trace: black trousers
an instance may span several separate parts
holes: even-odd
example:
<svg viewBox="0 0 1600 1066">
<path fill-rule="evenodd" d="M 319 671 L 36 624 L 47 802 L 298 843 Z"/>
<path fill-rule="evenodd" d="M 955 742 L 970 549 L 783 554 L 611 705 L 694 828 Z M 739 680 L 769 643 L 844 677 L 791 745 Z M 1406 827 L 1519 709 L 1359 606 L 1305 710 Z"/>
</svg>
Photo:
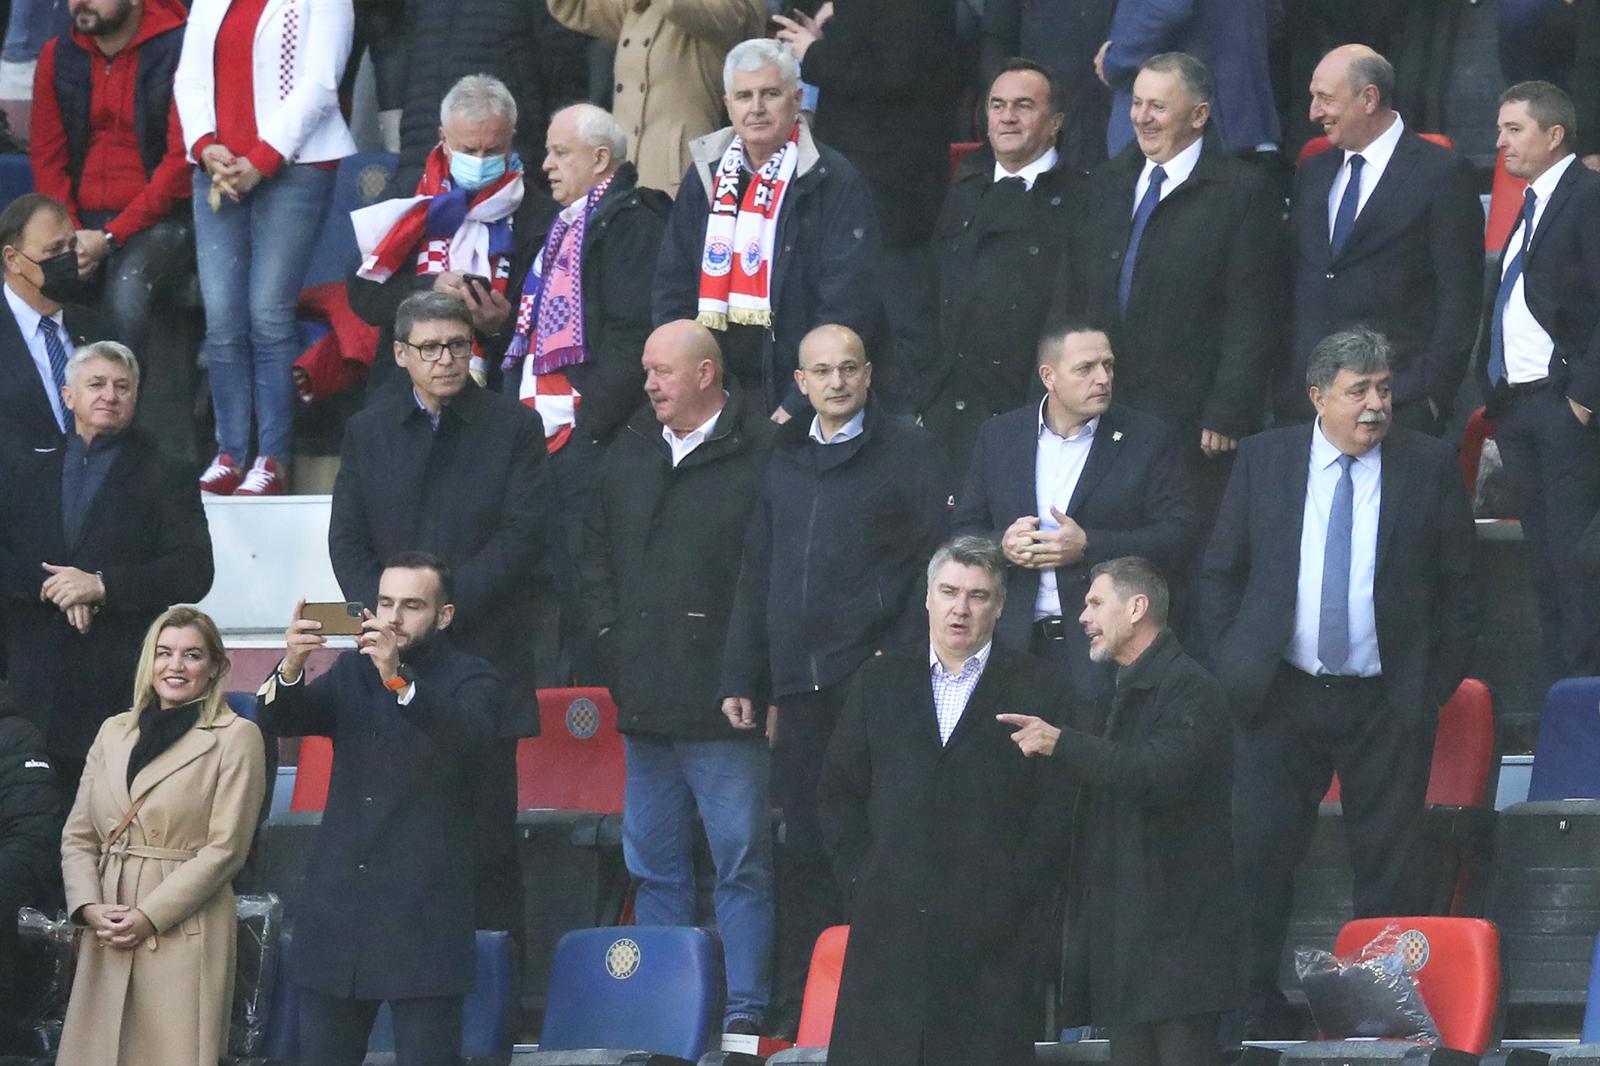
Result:
<svg viewBox="0 0 1600 1066">
<path fill-rule="evenodd" d="M 1508 394 L 1498 412 L 1496 438 L 1523 532 L 1533 552 L 1532 564 L 1544 630 L 1542 645 L 1547 679 L 1600 674 L 1600 606 L 1591 583 L 1579 580 L 1573 553 L 1582 534 L 1600 509 L 1600 428 L 1593 417 L 1587 427 L 1578 421 L 1565 397 L 1556 389 L 1548 388 Z"/>
<path fill-rule="evenodd" d="M 1218 1042 L 1219 1014 L 1212 1012 L 1130 1026 L 1110 1028 L 1110 1061 L 1113 1066 L 1220 1066 L 1222 1059 Z"/>
<path fill-rule="evenodd" d="M 797 1020 L 813 948 L 821 931 L 844 920 L 842 900 L 825 848 L 817 808 L 817 789 L 825 753 L 850 687 L 846 680 L 813 692 L 804 692 L 776 700 L 779 710 L 777 740 L 773 752 L 773 778 L 783 806 L 785 831 L 777 872 L 776 919 L 773 1013 L 785 1021 Z"/>
<path fill-rule="evenodd" d="M 300 1036 L 300 1066 L 359 1066 L 363 1062 L 374 1021 L 382 1001 L 335 997 L 301 987 L 299 1010 Z M 463 996 L 390 999 L 397 1066 L 459 1066 L 463 1021 Z"/>
<path fill-rule="evenodd" d="M 1282 1003 L 1276 979 L 1293 904 L 1294 873 L 1307 851 L 1316 823 L 1319 803 L 1336 771 L 1340 778 L 1345 827 L 1353 869 L 1353 903 L 1356 917 L 1397 916 L 1424 913 L 1428 904 L 1422 844 L 1422 820 L 1437 717 L 1388 706 L 1381 679 L 1318 678 L 1283 663 L 1268 693 L 1260 720 L 1236 733 L 1233 802 L 1235 864 L 1247 910 L 1246 975 L 1252 1004 L 1271 1006 Z"/>
</svg>

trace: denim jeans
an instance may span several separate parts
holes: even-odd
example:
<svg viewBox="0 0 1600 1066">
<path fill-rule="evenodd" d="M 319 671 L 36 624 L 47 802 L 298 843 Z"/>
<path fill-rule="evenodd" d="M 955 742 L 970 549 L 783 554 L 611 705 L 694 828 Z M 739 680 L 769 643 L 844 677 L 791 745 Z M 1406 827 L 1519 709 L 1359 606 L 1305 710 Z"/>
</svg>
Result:
<svg viewBox="0 0 1600 1066">
<path fill-rule="evenodd" d="M 332 195 L 336 172 L 307 165 L 285 165 L 274 178 L 264 180 L 239 205 L 225 199 L 215 213 L 206 201 L 211 179 L 198 169 L 194 176 L 194 207 L 197 262 L 206 317 L 206 349 L 219 449 L 241 463 L 254 454 L 284 462 L 289 456 L 295 400 L 290 368 L 302 349 L 294 310 L 309 259 L 319 237 Z M 253 418 L 259 447 L 250 449 Z"/>
<path fill-rule="evenodd" d="M 696 808 L 705 826 L 716 870 L 714 898 L 717 926 L 723 942 L 728 994 L 724 1022 L 742 1018 L 760 1022 L 768 1003 L 773 931 L 772 846 L 769 807 L 769 754 L 762 740 L 689 740 L 634 734 L 625 737 L 626 778 L 623 836 L 624 857 L 629 871 L 639 882 L 636 898 L 636 922 L 641 925 L 688 926 L 695 924 L 692 834 Z"/>
<path fill-rule="evenodd" d="M 37 59 L 46 41 L 69 30 L 71 23 L 67 0 L 12 0 L 1 57 L 7 62 L 33 62 Z"/>
</svg>

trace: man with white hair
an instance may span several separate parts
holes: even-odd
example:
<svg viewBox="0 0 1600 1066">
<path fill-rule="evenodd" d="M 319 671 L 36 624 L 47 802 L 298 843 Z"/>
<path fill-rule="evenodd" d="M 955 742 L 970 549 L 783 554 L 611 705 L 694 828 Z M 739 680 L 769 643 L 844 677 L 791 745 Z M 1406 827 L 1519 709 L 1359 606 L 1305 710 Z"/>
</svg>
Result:
<svg viewBox="0 0 1600 1066">
<path fill-rule="evenodd" d="M 349 301 L 356 314 L 381 330 L 367 389 L 371 396 L 391 387 L 402 390 L 407 380 L 387 354 L 393 346 L 390 330 L 400 303 L 414 292 L 429 288 L 461 298 L 474 314 L 473 380 L 484 385 L 509 339 L 520 278 L 515 267 L 530 261 L 555 205 L 542 195 L 527 196 L 523 163 L 513 148 L 518 116 L 517 103 L 504 83 L 490 75 L 476 74 L 460 78 L 444 97 L 440 107 L 439 142 L 430 153 L 414 196 L 392 199 L 352 212 L 351 217 L 363 261 L 348 283 Z"/>
<path fill-rule="evenodd" d="M 587 681 L 590 668 L 576 577 L 576 557 L 599 453 L 642 402 L 644 374 L 640 361 L 651 326 L 648 272 L 656 259 L 672 201 L 663 191 L 639 186 L 636 165 L 627 159 L 627 137 L 618 120 L 594 104 L 578 103 L 555 113 L 548 128 L 543 168 L 560 208 L 525 274 L 511 339 L 502 365 L 505 389 L 540 413 L 551 458 L 549 472 L 559 503 L 560 520 L 547 525 L 552 572 L 562 601 L 562 638 L 572 671 Z"/>
<path fill-rule="evenodd" d="M 725 102 L 732 124 L 691 144 L 692 164 L 677 197 L 656 272 L 653 321 L 696 319 L 715 333 L 730 377 L 780 423 L 812 409 L 794 381 L 800 341 L 811 329 L 824 324 L 845 325 L 867 340 L 870 350 L 882 307 L 875 267 L 879 251 L 878 222 L 870 191 L 858 171 L 838 152 L 817 142 L 800 116 L 799 66 L 790 50 L 779 42 L 759 37 L 734 46 L 724 65 Z"/>
</svg>

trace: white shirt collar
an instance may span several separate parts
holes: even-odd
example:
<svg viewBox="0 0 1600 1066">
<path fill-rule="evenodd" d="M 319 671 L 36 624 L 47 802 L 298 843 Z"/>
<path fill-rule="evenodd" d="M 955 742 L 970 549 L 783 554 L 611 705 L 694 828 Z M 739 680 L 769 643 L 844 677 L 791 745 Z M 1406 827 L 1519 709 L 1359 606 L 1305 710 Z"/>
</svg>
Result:
<svg viewBox="0 0 1600 1066">
<path fill-rule="evenodd" d="M 810 428 L 809 435 L 811 439 L 821 444 L 828 445 L 844 443 L 859 436 L 864 431 L 864 422 L 865 408 L 859 411 L 843 426 L 839 428 L 831 439 L 823 439 L 820 423 L 820 416 L 814 415 Z"/>
<path fill-rule="evenodd" d="M 1344 163 L 1348 164 L 1350 157 L 1356 154 L 1362 155 L 1366 166 L 1376 173 L 1382 172 L 1387 166 L 1397 146 L 1405 127 L 1403 119 L 1399 113 L 1395 111 L 1395 118 L 1390 127 L 1359 153 L 1349 150 L 1344 150 Z"/>
<path fill-rule="evenodd" d="M 1059 152 L 1052 145 L 1043 155 L 1014 172 L 1007 170 L 1000 162 L 996 161 L 993 172 L 993 181 L 997 182 L 1012 177 L 1019 177 L 1023 179 L 1026 186 L 1030 191 L 1039 176 L 1055 167 L 1059 160 Z"/>
<path fill-rule="evenodd" d="M 1036 437 L 1042 437 L 1047 431 L 1058 439 L 1068 441 L 1082 441 L 1086 436 L 1092 438 L 1098 427 L 1099 415 L 1092 418 L 1070 437 L 1060 437 L 1049 425 L 1046 419 L 1046 406 L 1050 397 L 1046 396 L 1040 403 L 1037 421 Z"/>
<path fill-rule="evenodd" d="M 669 447 L 672 458 L 672 465 L 676 467 L 689 454 L 708 439 L 713 431 L 723 409 L 719 408 L 708 420 L 692 431 L 681 438 L 668 426 L 662 425 L 662 435 Z"/>
<path fill-rule="evenodd" d="M 1569 166 L 1576 162 L 1578 156 L 1570 153 L 1561 160 L 1552 165 L 1529 184 L 1537 198 L 1537 204 L 1542 207 L 1547 202 Z"/>
<path fill-rule="evenodd" d="M 1189 178 L 1198 162 L 1203 148 L 1204 140 L 1203 136 L 1181 151 L 1169 161 L 1160 165 L 1163 169 L 1165 177 L 1162 187 L 1163 196 L 1169 190 L 1175 188 Z M 1142 186 L 1147 187 L 1151 172 L 1158 165 L 1147 156 L 1139 181 Z"/>
<path fill-rule="evenodd" d="M 946 676 L 954 678 L 964 671 L 967 665 L 975 662 L 980 672 L 985 666 L 993 645 L 992 639 L 978 651 L 963 661 L 960 668 L 953 674 L 945 671 L 936 650 L 930 641 L 929 650 L 929 660 L 930 670 L 937 669 Z"/>
<path fill-rule="evenodd" d="M 40 322 L 44 316 L 27 303 L 7 282 L 4 287 L 6 299 L 23 337 L 28 338 L 38 332 Z M 50 317 L 58 326 L 62 325 L 62 312 L 59 310 Z M 64 339 L 63 344 L 71 344 Z"/>
<path fill-rule="evenodd" d="M 1315 430 L 1312 436 L 1311 451 L 1311 462 L 1313 470 L 1322 470 L 1334 465 L 1343 452 L 1325 435 L 1319 415 L 1314 424 Z M 1355 461 L 1364 465 L 1372 465 L 1381 459 L 1381 443 L 1363 455 L 1355 456 Z"/>
</svg>

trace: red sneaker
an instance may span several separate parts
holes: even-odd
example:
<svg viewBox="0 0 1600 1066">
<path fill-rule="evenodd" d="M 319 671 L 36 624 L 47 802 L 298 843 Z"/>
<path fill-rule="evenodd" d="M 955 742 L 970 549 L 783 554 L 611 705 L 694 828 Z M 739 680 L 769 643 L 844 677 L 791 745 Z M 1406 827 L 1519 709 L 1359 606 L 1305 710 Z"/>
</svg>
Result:
<svg viewBox="0 0 1600 1066">
<path fill-rule="evenodd" d="M 237 496 L 275 496 L 285 494 L 285 485 L 277 464 L 272 458 L 258 456 L 233 494 Z"/>
<path fill-rule="evenodd" d="M 243 477 L 242 472 L 229 453 L 219 453 L 202 474 L 199 480 L 200 489 L 204 492 L 217 495 L 232 495 L 239 486 Z"/>
</svg>

